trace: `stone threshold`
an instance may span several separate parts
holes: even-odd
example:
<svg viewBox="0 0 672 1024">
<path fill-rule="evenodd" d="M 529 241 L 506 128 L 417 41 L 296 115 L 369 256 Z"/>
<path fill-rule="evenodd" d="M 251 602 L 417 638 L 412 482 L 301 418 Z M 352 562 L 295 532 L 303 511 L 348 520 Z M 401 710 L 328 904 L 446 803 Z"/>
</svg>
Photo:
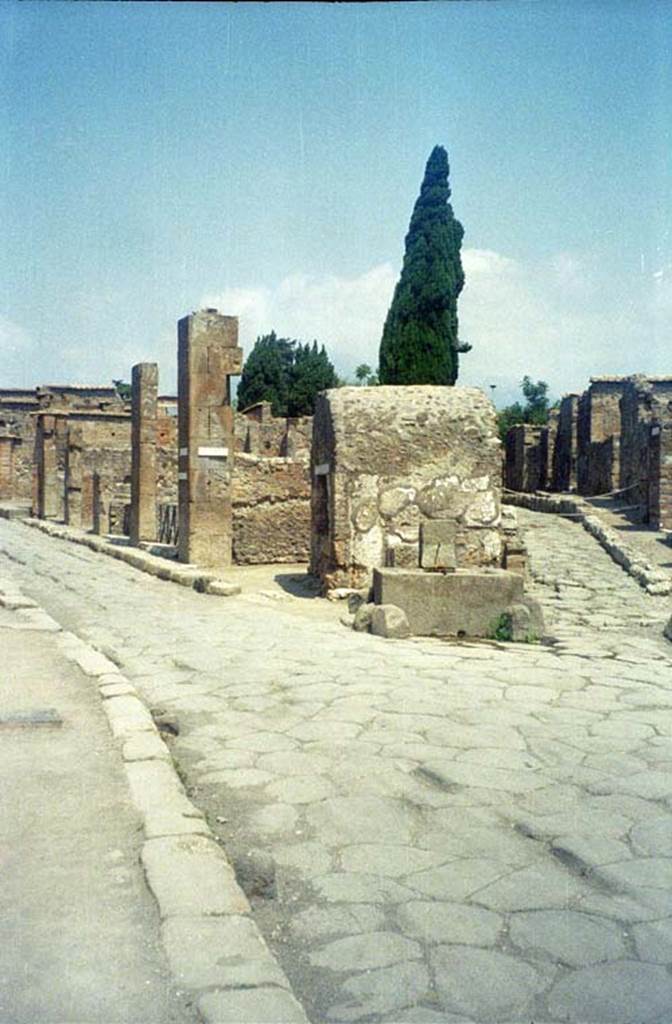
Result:
<svg viewBox="0 0 672 1024">
<path fill-rule="evenodd" d="M 507 491 L 505 495 L 505 503 L 529 509 L 533 511 L 559 514 L 573 518 L 578 522 L 596 539 L 615 562 L 619 565 L 648 593 L 653 596 L 665 596 L 672 593 L 672 576 L 656 567 L 634 546 L 624 541 L 618 532 L 606 524 L 597 513 L 595 507 L 581 497 L 570 495 L 552 495 L 538 492 L 534 493 L 513 492 Z"/>
<path fill-rule="evenodd" d="M 96 534 L 91 534 L 64 524 L 28 516 L 17 520 L 28 527 L 37 529 L 50 536 L 82 545 L 93 551 L 116 558 L 135 568 L 159 579 L 168 581 L 215 596 L 226 597 L 241 594 L 241 587 L 223 579 L 213 572 L 201 569 L 194 565 L 179 563 L 152 554 L 138 547 L 108 540 Z"/>
</svg>

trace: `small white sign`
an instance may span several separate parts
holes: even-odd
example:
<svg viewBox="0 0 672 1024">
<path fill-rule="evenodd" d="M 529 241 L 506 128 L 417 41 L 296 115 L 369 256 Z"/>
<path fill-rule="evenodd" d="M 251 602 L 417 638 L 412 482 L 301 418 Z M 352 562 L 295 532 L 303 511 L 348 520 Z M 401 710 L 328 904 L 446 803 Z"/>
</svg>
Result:
<svg viewBox="0 0 672 1024">
<path fill-rule="evenodd" d="M 187 447 L 183 447 L 179 449 L 179 455 L 182 456 L 187 456 L 188 454 L 188 449 Z"/>
<path fill-rule="evenodd" d="M 314 473 L 315 476 L 319 476 L 328 475 L 330 471 L 330 467 L 329 463 L 326 463 L 315 466 Z"/>
<path fill-rule="evenodd" d="M 227 458 L 230 450 L 226 447 L 198 447 L 198 455 L 202 457 L 215 458 Z"/>
<path fill-rule="evenodd" d="M 189 475 L 185 472 L 179 472 L 178 475 L 178 480 L 187 480 Z"/>
<path fill-rule="evenodd" d="M 659 436 L 661 432 L 661 428 L 658 426 L 653 426 L 651 429 L 651 435 L 654 436 Z"/>
</svg>

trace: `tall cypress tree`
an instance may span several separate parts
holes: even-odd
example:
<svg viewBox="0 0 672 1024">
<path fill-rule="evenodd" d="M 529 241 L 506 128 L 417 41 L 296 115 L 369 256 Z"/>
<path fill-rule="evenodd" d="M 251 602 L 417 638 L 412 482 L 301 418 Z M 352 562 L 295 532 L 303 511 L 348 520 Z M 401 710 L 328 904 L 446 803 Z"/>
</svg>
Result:
<svg viewBox="0 0 672 1024">
<path fill-rule="evenodd" d="M 458 342 L 457 299 L 464 285 L 460 248 L 464 232 L 448 201 L 451 193 L 448 182 L 449 167 L 446 149 L 436 145 L 428 159 L 419 197 L 415 204 L 405 242 L 405 255 L 401 273 L 384 326 L 379 355 L 381 384 L 454 384 L 458 374 L 458 353 L 468 351 L 471 346 Z"/>
</svg>

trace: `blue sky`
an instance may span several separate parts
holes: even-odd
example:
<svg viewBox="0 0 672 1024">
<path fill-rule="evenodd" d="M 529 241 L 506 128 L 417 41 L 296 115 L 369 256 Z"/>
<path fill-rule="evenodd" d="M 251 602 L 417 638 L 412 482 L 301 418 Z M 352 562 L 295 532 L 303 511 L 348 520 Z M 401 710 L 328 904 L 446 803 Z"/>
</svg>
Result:
<svg viewBox="0 0 672 1024">
<path fill-rule="evenodd" d="M 5 3 L 0 4 L 0 387 L 71 381 L 98 383 L 129 376 L 133 362 L 158 359 L 163 391 L 174 388 L 176 319 L 204 303 L 239 316 L 246 351 L 261 330 L 325 343 L 340 373 L 352 375 L 359 362 L 376 363 L 381 328 L 403 257 L 403 240 L 429 151 L 439 142 L 449 150 L 453 207 L 465 228 L 463 256 L 467 283 L 459 304 L 461 334 L 474 348 L 461 362 L 460 384 L 497 385 L 497 401 L 512 400 L 523 373 L 547 380 L 554 395 L 584 387 L 591 373 L 672 373 L 672 202 L 672 4 L 665 2 L 492 2 L 345 4 Z"/>
</svg>

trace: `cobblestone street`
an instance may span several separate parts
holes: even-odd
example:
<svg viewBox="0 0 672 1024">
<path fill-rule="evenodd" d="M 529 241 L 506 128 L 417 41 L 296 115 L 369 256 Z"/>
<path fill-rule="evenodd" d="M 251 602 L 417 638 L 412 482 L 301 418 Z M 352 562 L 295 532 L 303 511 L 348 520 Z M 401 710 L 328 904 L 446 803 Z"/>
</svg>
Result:
<svg viewBox="0 0 672 1024">
<path fill-rule="evenodd" d="M 255 917 L 313 1022 L 431 1022 L 625 1024 L 670 1024 L 672 1010 L 672 646 L 661 634 L 671 609 L 669 598 L 649 597 L 576 522 L 519 510 L 532 562 L 532 592 L 543 604 L 549 641 L 542 644 L 451 643 L 423 639 L 387 641 L 341 625 L 344 606 L 277 589 L 249 588 L 239 597 L 219 599 L 165 583 L 105 557 L 0 519 L 0 569 L 60 622 L 118 663 L 153 709 L 159 709 L 180 728 L 171 749 L 194 802 L 204 809 L 231 860 L 262 850 L 275 864 L 277 894 L 252 897 Z M 258 870 L 270 872 L 265 856 L 257 855 Z"/>
</svg>

